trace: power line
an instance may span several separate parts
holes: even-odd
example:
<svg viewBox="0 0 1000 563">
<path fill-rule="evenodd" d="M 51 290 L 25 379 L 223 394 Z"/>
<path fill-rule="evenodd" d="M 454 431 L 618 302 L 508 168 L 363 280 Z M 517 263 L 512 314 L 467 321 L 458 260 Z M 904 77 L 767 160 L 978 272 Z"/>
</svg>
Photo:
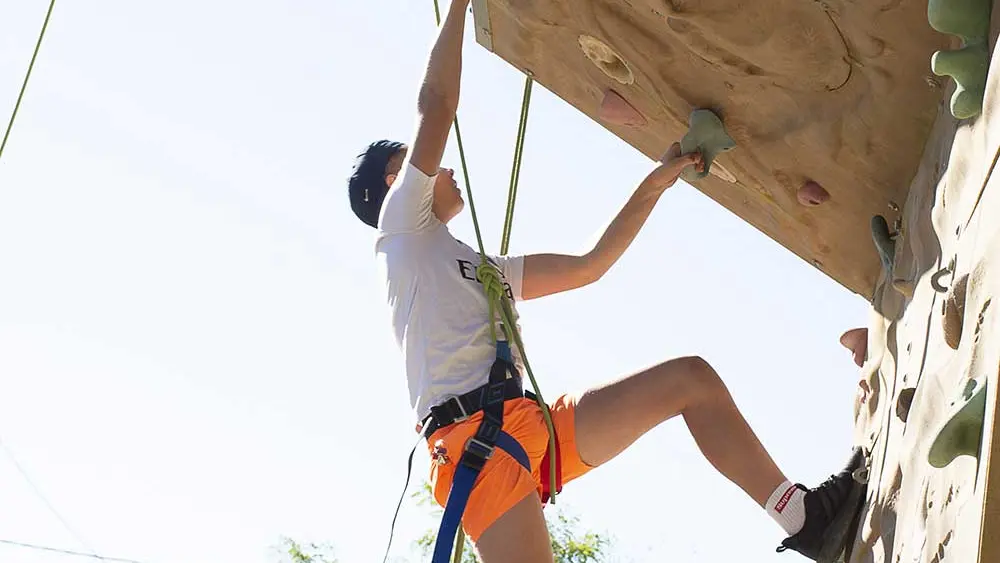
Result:
<svg viewBox="0 0 1000 563">
<path fill-rule="evenodd" d="M 18 542 L 10 540 L 0 539 L 0 544 L 5 544 L 25 548 L 52 552 L 72 556 L 94 558 L 109 562 L 128 563 L 144 563 L 138 560 L 110 557 L 105 557 L 95 554 L 82 553 L 58 548 Z"/>
<path fill-rule="evenodd" d="M 5 453 L 14 466 L 31 488 L 35 494 L 46 506 L 49 510 L 60 522 L 63 526 L 77 541 L 91 552 L 91 557 L 103 560 L 106 559 L 96 554 L 94 548 L 87 543 L 61 515 L 47 499 L 41 491 L 18 462 L 11 451 L 0 437 L 0 447 Z"/>
</svg>

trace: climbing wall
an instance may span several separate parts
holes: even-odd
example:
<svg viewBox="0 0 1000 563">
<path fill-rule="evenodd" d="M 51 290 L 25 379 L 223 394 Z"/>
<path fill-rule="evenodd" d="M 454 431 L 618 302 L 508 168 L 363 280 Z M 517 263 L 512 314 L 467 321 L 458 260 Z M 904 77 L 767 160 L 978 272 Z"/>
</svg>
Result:
<svg viewBox="0 0 1000 563">
<path fill-rule="evenodd" d="M 871 299 L 880 269 L 879 256 L 870 250 L 869 220 L 903 203 L 947 81 L 931 72 L 929 58 L 949 40 L 928 25 L 926 0 L 818 1 L 674 0 L 472 0 L 477 42 L 654 160 L 687 132 L 692 111 L 701 107 L 718 111 L 737 146 L 717 158 L 710 175 L 691 183 L 701 191 L 849 289 Z"/>
<path fill-rule="evenodd" d="M 848 347 L 867 345 L 855 408 L 857 442 L 872 450 L 868 495 L 849 560 L 859 562 L 1000 563 L 1000 424 L 996 424 L 998 371 L 1000 361 L 1000 173 L 994 173 L 1000 142 L 1000 59 L 987 41 L 990 2 L 952 2 L 968 12 L 962 16 L 980 25 L 978 35 L 935 23 L 945 31 L 966 37 L 951 44 L 955 50 L 936 55 L 935 62 L 981 49 L 977 65 L 963 67 L 941 101 L 935 122 L 901 212 L 886 215 L 886 224 L 901 223 L 891 242 L 882 237 L 883 252 L 889 260 L 877 283 L 865 343 L 863 330 L 844 338 Z M 992 38 L 1000 27 L 1000 8 L 995 8 Z"/>
<path fill-rule="evenodd" d="M 478 43 L 513 65 L 654 160 L 693 124 L 713 116 L 694 111 L 706 107 L 720 117 L 734 146 L 718 155 L 708 176 L 691 181 L 700 190 L 848 288 L 872 301 L 868 327 L 847 331 L 841 341 L 854 351 L 860 374 L 854 412 L 857 443 L 870 452 L 865 503 L 857 515 L 854 534 L 843 560 L 870 563 L 1000 563 L 1000 429 L 997 393 L 1000 352 L 1000 173 L 993 174 L 1000 151 L 1000 60 L 995 50 L 1000 13 L 991 0 L 772 1 L 712 0 L 472 0 Z"/>
</svg>

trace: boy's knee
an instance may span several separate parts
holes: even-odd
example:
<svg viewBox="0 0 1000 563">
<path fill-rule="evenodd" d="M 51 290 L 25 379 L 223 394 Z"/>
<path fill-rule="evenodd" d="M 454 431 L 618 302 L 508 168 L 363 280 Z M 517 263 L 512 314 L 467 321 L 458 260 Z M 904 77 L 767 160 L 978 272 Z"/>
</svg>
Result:
<svg viewBox="0 0 1000 563">
<path fill-rule="evenodd" d="M 671 360 L 677 363 L 675 368 L 679 368 L 683 382 L 686 398 L 685 402 L 688 406 L 701 403 L 714 401 L 728 393 L 725 385 L 718 373 L 705 359 L 699 356 L 690 356 Z"/>
</svg>

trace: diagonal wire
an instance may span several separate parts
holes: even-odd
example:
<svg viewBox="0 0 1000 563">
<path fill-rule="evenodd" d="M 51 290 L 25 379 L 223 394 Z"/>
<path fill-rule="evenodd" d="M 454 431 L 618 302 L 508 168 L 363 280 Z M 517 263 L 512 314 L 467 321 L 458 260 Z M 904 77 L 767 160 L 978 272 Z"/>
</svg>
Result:
<svg viewBox="0 0 1000 563">
<path fill-rule="evenodd" d="M 106 559 L 96 554 L 96 552 L 68 523 L 48 500 L 24 469 L 18 462 L 9 448 L 4 443 L 0 438 L 0 447 L 14 466 L 31 488 L 35 494 L 45 505 L 48 509 L 60 522 L 63 526 L 77 541 L 91 552 L 91 557 L 103 560 Z"/>
<path fill-rule="evenodd" d="M 50 0 L 50 2 L 42 28 L 37 41 L 24 79 L 13 110 L 2 140 L 0 143 L 0 157 L 6 145 L 27 86 L 38 53 L 52 12 L 55 4 L 55 0 Z"/>
<path fill-rule="evenodd" d="M 111 557 L 104 557 L 94 554 L 83 553 L 74 551 L 51 547 L 14 541 L 10 540 L 0 539 L 0 544 L 3 544 L 30 549 L 52 552 L 66 555 L 101 559 L 102 561 L 124 563 L 143 563 L 137 560 Z"/>
</svg>

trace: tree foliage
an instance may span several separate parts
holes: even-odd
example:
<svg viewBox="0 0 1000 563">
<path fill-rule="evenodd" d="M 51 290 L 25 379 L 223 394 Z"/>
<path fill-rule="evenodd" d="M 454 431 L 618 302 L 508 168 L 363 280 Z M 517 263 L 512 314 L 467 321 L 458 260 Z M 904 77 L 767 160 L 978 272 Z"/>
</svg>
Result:
<svg viewBox="0 0 1000 563">
<path fill-rule="evenodd" d="M 549 531 L 554 558 L 554 563 L 600 563 L 605 561 L 611 540 L 604 534 L 581 530 L 578 517 L 568 515 L 562 511 L 557 511 L 551 518 L 548 512 L 544 513 Z M 434 501 L 430 485 L 426 482 L 412 494 L 418 504 L 434 506 L 435 516 L 440 517 L 443 511 Z M 436 530 L 427 530 L 417 541 L 417 546 L 423 556 L 427 557 L 432 553 L 436 538 Z M 466 538 L 463 550 L 462 563 L 478 563 L 471 542 Z"/>
<path fill-rule="evenodd" d="M 579 518 L 569 515 L 561 510 L 551 514 L 547 511 L 545 515 L 550 535 L 554 557 L 554 563 L 602 563 L 606 561 L 611 542 L 607 535 L 581 529 Z M 328 544 L 301 544 L 289 538 L 282 538 L 276 550 L 280 553 L 278 563 L 340 563 L 333 555 L 333 548 Z M 436 517 L 440 517 L 443 511 L 434 501 L 430 485 L 425 482 L 411 496 L 420 506 L 429 506 Z M 428 560 L 433 550 L 436 538 L 436 529 L 428 529 L 415 543 L 415 551 L 421 556 L 421 560 Z M 478 563 L 473 546 L 466 537 L 463 553 L 462 563 Z"/>
<path fill-rule="evenodd" d="M 311 543 L 304 545 L 290 538 L 283 537 L 275 549 L 279 554 L 279 563 L 338 563 L 338 561 L 333 555 L 333 549 L 331 545 L 327 544 L 319 544 Z"/>
</svg>

